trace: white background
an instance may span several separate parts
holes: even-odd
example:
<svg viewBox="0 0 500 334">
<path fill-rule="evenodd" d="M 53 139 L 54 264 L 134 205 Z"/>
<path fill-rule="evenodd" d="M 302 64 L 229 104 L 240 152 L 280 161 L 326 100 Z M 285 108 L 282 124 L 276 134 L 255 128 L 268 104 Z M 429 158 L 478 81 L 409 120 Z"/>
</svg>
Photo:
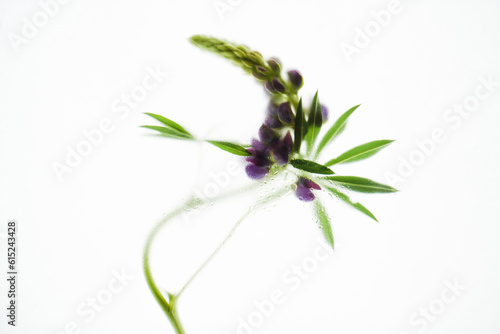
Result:
<svg viewBox="0 0 500 334">
<path fill-rule="evenodd" d="M 19 269 L 18 328 L 8 327 L 2 311 L 1 333 L 174 333 L 149 291 L 141 271 L 141 254 L 146 235 L 161 215 L 180 204 L 190 193 L 211 181 L 210 173 L 224 170 L 230 160 L 242 165 L 241 160 L 211 147 L 157 138 L 137 126 L 154 123 L 143 112 L 160 113 L 179 122 L 201 137 L 222 138 L 244 143 L 255 135 L 264 115 L 267 97 L 255 80 L 220 57 L 199 50 L 186 41 L 193 34 L 206 34 L 248 45 L 267 57 L 278 56 L 286 69 L 299 68 L 306 79 L 302 94 L 308 102 L 317 89 L 334 118 L 355 104 L 363 104 L 351 117 L 348 128 L 328 151 L 332 157 L 356 145 L 375 139 L 398 139 L 395 143 L 368 161 L 337 168 L 338 174 L 361 175 L 385 183 L 411 158 L 418 163 L 395 184 L 401 193 L 369 196 L 352 194 L 376 214 L 379 224 L 335 201 L 328 202 L 336 242 L 334 251 L 295 291 L 282 278 L 293 264 L 300 264 L 314 253 L 320 234 L 306 206 L 291 196 L 264 213 L 246 221 L 215 260 L 182 297 L 178 310 L 188 333 L 237 333 L 238 317 L 246 319 L 255 311 L 254 302 L 268 299 L 274 289 L 282 290 L 285 298 L 253 333 L 473 333 L 495 334 L 500 332 L 500 224 L 498 203 L 500 75 L 500 1 L 455 1 L 401 0 L 389 23 L 371 35 L 358 52 L 347 58 L 340 46 L 355 45 L 355 39 L 376 21 L 372 13 L 387 9 L 390 1 L 278 1 L 248 0 L 225 2 L 232 10 L 217 12 L 213 0 L 187 1 L 69 1 L 17 47 L 12 41 L 42 10 L 37 1 L 0 1 L 0 218 L 5 245 L 5 225 L 10 218 L 19 222 Z M 187 224 L 178 223 L 167 231 L 155 252 L 154 271 L 162 287 L 175 291 L 177 284 L 216 243 L 248 205 L 244 196 L 235 202 L 223 202 Z M 98 128 L 102 119 L 109 119 L 113 127 L 82 161 L 59 180 L 52 166 L 65 162 L 68 151 L 87 139 L 82 132 Z M 123 118 L 112 108 L 123 94 L 130 94 L 156 66 L 169 75 Z M 107 288 L 117 270 L 134 277 L 92 319 L 76 311 Z M 490 76 L 497 83 L 488 94 L 465 118 L 448 112 L 456 105 L 474 101 L 475 89 Z M 441 129 L 446 139 L 424 157 L 415 142 L 430 139 L 434 130 Z M 447 282 L 458 282 L 463 289 L 448 303 L 442 303 L 442 292 L 448 293 Z M 253 183 L 242 173 L 231 178 L 232 185 Z M 7 302 L 4 278 L 0 298 L 3 311 Z M 426 319 L 420 314 L 430 307 L 437 313 Z M 3 244 L 1 262 L 7 263 Z"/>
</svg>

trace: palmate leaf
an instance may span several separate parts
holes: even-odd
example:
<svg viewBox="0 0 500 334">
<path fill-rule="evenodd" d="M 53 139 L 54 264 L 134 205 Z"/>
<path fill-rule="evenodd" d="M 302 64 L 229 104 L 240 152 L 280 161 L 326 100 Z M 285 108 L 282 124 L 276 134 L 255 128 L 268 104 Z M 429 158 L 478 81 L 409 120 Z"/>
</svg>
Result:
<svg viewBox="0 0 500 334">
<path fill-rule="evenodd" d="M 342 176 L 331 176 L 326 178 L 334 183 L 354 191 L 366 193 L 386 193 L 397 192 L 398 190 L 390 186 L 375 182 L 369 179 L 353 176 Z"/>
<path fill-rule="evenodd" d="M 358 202 L 354 203 L 350 199 L 347 195 L 332 187 L 325 187 L 325 188 L 338 198 L 355 209 L 361 212 L 374 220 L 378 222 L 376 218 L 368 209 Z"/>
<path fill-rule="evenodd" d="M 236 155 L 243 156 L 251 156 L 251 153 L 250 153 L 242 146 L 241 145 L 229 142 L 223 141 L 207 140 L 207 142 L 225 151 Z"/>
<path fill-rule="evenodd" d="M 330 129 L 326 132 L 319 144 L 314 157 L 318 157 L 323 148 L 337 136 L 342 132 L 345 127 L 348 117 L 361 105 L 357 105 L 347 110 L 344 114 L 340 116 Z"/>
<path fill-rule="evenodd" d="M 185 139 L 189 140 L 194 138 L 189 134 L 186 134 L 170 128 L 159 126 L 145 125 L 141 126 L 141 127 L 157 131 L 161 133 L 163 135 L 170 138 L 181 139 Z"/>
<path fill-rule="evenodd" d="M 321 106 L 319 102 L 318 91 L 317 91 L 313 99 L 311 108 L 310 113 L 308 119 L 308 132 L 306 136 L 307 145 L 308 153 L 309 154 L 311 153 L 316 139 L 319 133 L 323 122 L 322 117 L 322 113 Z"/>
<path fill-rule="evenodd" d="M 372 156 L 382 149 L 394 141 L 392 140 L 377 140 L 357 146 L 345 152 L 339 156 L 325 163 L 325 166 L 331 166 L 337 164 L 344 163 L 348 163 L 358 161 Z"/>
<path fill-rule="evenodd" d="M 295 152 L 299 152 L 300 150 L 301 144 L 305 134 L 304 127 L 305 122 L 305 118 L 302 105 L 302 97 L 299 101 L 296 113 L 294 129 L 294 148 Z"/>
<path fill-rule="evenodd" d="M 334 248 L 334 242 L 332 230 L 330 220 L 326 211 L 326 210 L 317 197 L 313 202 L 313 209 L 319 226 L 322 231 L 323 235 L 325 239 L 332 248 Z"/>
<path fill-rule="evenodd" d="M 332 170 L 325 166 L 320 164 L 313 161 L 300 159 L 294 159 L 296 160 L 291 160 L 290 163 L 293 167 L 304 171 L 316 174 L 322 174 L 326 175 L 335 174 Z"/>
</svg>

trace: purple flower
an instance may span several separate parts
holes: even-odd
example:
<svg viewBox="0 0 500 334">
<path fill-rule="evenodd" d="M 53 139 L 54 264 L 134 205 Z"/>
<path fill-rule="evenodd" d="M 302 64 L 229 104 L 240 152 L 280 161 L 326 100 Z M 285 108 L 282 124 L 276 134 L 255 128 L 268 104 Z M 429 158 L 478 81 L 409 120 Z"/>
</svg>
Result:
<svg viewBox="0 0 500 334">
<path fill-rule="evenodd" d="M 311 189 L 321 190 L 320 189 L 322 188 L 314 182 L 310 180 L 303 177 L 302 177 L 298 180 L 297 185 L 296 194 L 299 199 L 299 200 L 308 202 L 314 200 L 315 196 Z"/>
<path fill-rule="evenodd" d="M 273 154 L 275 162 L 279 165 L 284 165 L 288 163 L 289 157 L 292 150 L 293 144 L 292 136 L 291 135 L 288 131 L 284 138 L 279 140 L 275 145 L 273 148 Z"/>
<path fill-rule="evenodd" d="M 252 156 L 246 158 L 246 161 L 250 162 L 250 163 L 260 167 L 269 167 L 272 163 L 272 162 L 269 158 L 269 153 L 267 150 L 263 151 L 264 150 L 258 150 L 254 148 L 250 148 L 246 151 L 251 152 Z"/>
<path fill-rule="evenodd" d="M 277 91 L 274 87 L 272 83 L 270 81 L 266 81 L 265 86 L 265 88 L 268 92 L 272 94 L 277 93 Z"/>
<path fill-rule="evenodd" d="M 263 143 L 256 139 L 252 139 L 252 143 L 251 144 L 252 148 L 248 150 L 252 150 L 252 149 L 263 152 L 268 150 L 268 146 L 264 145 Z"/>
<path fill-rule="evenodd" d="M 278 109 L 278 105 L 271 101 L 268 106 L 267 109 L 267 115 L 264 124 L 273 129 L 279 129 L 283 127 L 283 125 L 279 119 L 278 120 L 278 115 L 277 111 Z"/>
<path fill-rule="evenodd" d="M 278 104 L 275 103 L 271 101 L 268 105 L 267 110 L 267 114 L 268 116 L 277 117 L 277 114 Z"/>
<path fill-rule="evenodd" d="M 301 74 L 298 70 L 290 70 L 292 71 L 288 71 L 287 73 L 292 84 L 296 89 L 300 89 L 303 85 L 303 78 Z"/>
<path fill-rule="evenodd" d="M 250 164 L 246 166 L 245 170 L 247 174 L 250 178 L 255 180 L 262 179 L 269 172 L 269 168 L 267 167 L 263 167 L 257 166 L 253 164 Z"/>
<path fill-rule="evenodd" d="M 325 105 L 321 104 L 322 118 L 323 122 L 326 122 L 329 116 L 329 112 L 327 107 Z"/>
<path fill-rule="evenodd" d="M 269 145 L 273 143 L 276 139 L 277 138 L 277 134 L 275 131 L 265 124 L 264 124 L 260 127 L 259 132 L 259 137 L 261 141 L 264 145 Z"/>
<path fill-rule="evenodd" d="M 272 83 L 273 88 L 277 91 L 283 93 L 286 91 L 285 87 L 281 81 L 277 78 L 273 78 Z"/>
<path fill-rule="evenodd" d="M 271 116 L 269 116 L 265 119 L 264 124 L 273 129 L 279 129 L 283 127 L 283 125 L 279 119 Z"/>
<path fill-rule="evenodd" d="M 280 104 L 277 109 L 277 114 L 280 121 L 285 124 L 292 124 L 294 119 L 294 115 L 289 102 L 285 102 L 281 104 Z"/>
</svg>

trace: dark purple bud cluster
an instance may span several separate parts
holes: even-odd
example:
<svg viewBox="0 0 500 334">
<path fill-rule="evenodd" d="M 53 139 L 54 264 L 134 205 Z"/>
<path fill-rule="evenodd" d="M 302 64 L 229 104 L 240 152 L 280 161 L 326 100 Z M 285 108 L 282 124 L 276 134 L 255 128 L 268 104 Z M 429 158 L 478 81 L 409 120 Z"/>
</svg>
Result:
<svg viewBox="0 0 500 334">
<path fill-rule="evenodd" d="M 265 86 L 266 90 L 272 95 L 271 100 L 268 106 L 265 120 L 259 129 L 258 134 L 258 139 L 253 139 L 251 148 L 247 149 L 252 155 L 246 158 L 248 164 L 245 169 L 248 176 L 253 179 L 262 179 L 267 175 L 273 165 L 283 166 L 289 162 L 294 146 L 294 142 L 290 130 L 294 131 L 295 119 L 295 115 L 290 102 L 304 84 L 302 74 L 297 70 L 291 70 L 287 72 L 288 76 L 288 81 L 284 81 L 281 75 L 281 67 L 280 62 L 275 58 L 267 60 L 268 69 L 256 65 L 253 75 L 259 79 L 266 77 Z M 310 201 L 314 200 L 315 196 L 312 190 L 317 190 L 321 189 L 316 183 L 301 176 L 297 182 L 296 194 L 301 201 Z M 322 117 L 323 121 L 326 121 L 328 117 L 328 109 L 323 105 L 321 105 Z M 285 95 L 284 99 L 281 94 Z"/>
<path fill-rule="evenodd" d="M 320 186 L 314 182 L 306 178 L 302 177 L 298 179 L 297 185 L 296 194 L 299 199 L 299 200 L 308 202 L 314 200 L 315 196 L 311 189 L 321 190 Z"/>
<path fill-rule="evenodd" d="M 259 140 L 256 139 L 252 140 L 252 147 L 247 150 L 253 155 L 245 159 L 250 163 L 246 167 L 246 172 L 249 177 L 253 179 L 262 179 L 268 172 L 273 164 L 284 165 L 288 163 L 293 146 L 293 140 L 290 132 L 287 132 L 284 137 L 280 137 L 279 133 L 265 124 L 263 124 L 259 130 Z"/>
<path fill-rule="evenodd" d="M 257 73 L 253 73 L 258 79 L 262 79 L 265 76 L 267 79 L 265 83 L 265 87 L 267 91 L 271 94 L 296 94 L 299 89 L 303 86 L 303 78 L 301 74 L 298 70 L 292 70 L 287 72 L 289 80 L 287 83 L 281 76 L 281 66 L 279 60 L 272 58 L 267 60 L 267 64 L 273 73 L 267 73 L 259 72 L 257 67 Z"/>
</svg>

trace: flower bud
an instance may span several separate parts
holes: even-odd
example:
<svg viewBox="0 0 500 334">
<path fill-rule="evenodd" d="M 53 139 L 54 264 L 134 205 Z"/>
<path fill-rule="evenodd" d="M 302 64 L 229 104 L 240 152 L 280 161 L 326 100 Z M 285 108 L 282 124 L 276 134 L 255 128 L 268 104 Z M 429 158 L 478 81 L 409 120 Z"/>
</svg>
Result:
<svg viewBox="0 0 500 334">
<path fill-rule="evenodd" d="M 259 132 L 259 137 L 261 141 L 264 145 L 268 145 L 272 143 L 277 137 L 277 133 L 269 127 L 266 125 L 264 124 L 260 127 Z"/>
<path fill-rule="evenodd" d="M 277 78 L 273 78 L 272 83 L 272 85 L 276 91 L 281 92 L 279 93 L 284 93 L 286 91 L 285 87 L 281 81 Z"/>
<path fill-rule="evenodd" d="M 273 86 L 273 85 L 270 81 L 266 81 L 265 86 L 265 88 L 269 93 L 273 94 L 277 93 L 277 91 Z"/>
<path fill-rule="evenodd" d="M 266 76 L 260 72 L 254 69 L 253 71 L 252 69 L 252 74 L 256 79 L 261 80 L 265 80 L 266 78 Z"/>
<path fill-rule="evenodd" d="M 279 74 L 281 70 L 281 68 L 280 64 L 278 60 L 274 58 L 272 58 L 267 61 L 267 62 L 275 74 Z"/>
<path fill-rule="evenodd" d="M 285 124 L 292 124 L 294 119 L 294 115 L 289 102 L 284 102 L 278 106 L 277 113 L 279 120 Z"/>
<path fill-rule="evenodd" d="M 273 150 L 273 154 L 275 161 L 278 165 L 284 165 L 288 163 L 289 157 L 292 150 L 293 144 L 292 136 L 291 136 L 290 132 L 287 132 L 287 133 L 283 139 L 279 140 L 277 144 L 274 145 Z"/>
<path fill-rule="evenodd" d="M 291 70 L 287 72 L 287 73 L 289 77 L 290 81 L 294 87 L 295 88 L 298 90 L 299 89 L 303 86 L 303 78 L 301 74 L 298 70 Z"/>
<path fill-rule="evenodd" d="M 270 101 L 267 107 L 267 115 L 270 116 L 278 118 L 277 117 L 277 111 L 278 105 L 272 101 Z"/>
<path fill-rule="evenodd" d="M 321 104 L 322 118 L 323 122 L 326 122 L 327 121 L 329 116 L 329 112 L 327 107 L 325 105 Z"/>
<path fill-rule="evenodd" d="M 279 129 L 283 127 L 283 125 L 279 119 L 275 117 L 272 116 L 268 116 L 265 120 L 264 124 L 273 129 Z"/>
<path fill-rule="evenodd" d="M 256 66 L 256 70 L 261 73 L 263 74 L 267 74 L 268 72 L 269 71 L 265 68 L 261 66 Z"/>
</svg>

